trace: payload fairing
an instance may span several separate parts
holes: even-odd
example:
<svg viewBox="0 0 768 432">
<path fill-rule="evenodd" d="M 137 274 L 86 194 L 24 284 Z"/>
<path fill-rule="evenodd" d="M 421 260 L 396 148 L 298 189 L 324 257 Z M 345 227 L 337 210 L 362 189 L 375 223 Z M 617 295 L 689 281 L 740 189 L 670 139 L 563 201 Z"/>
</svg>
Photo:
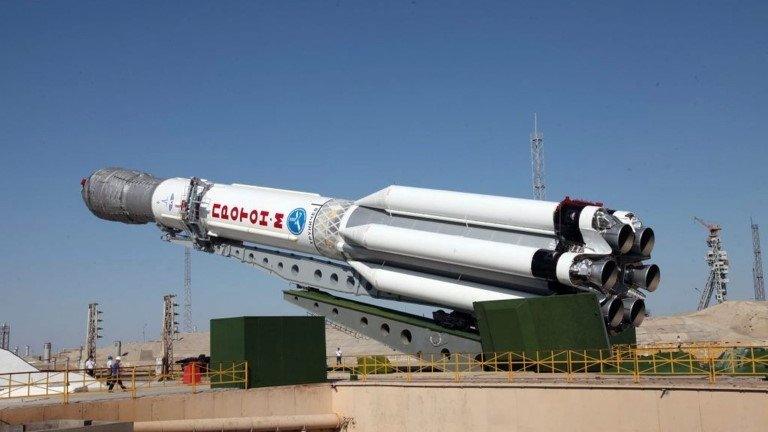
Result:
<svg viewBox="0 0 768 432">
<path fill-rule="evenodd" d="M 640 324 L 645 312 L 643 291 L 652 293 L 660 283 L 659 267 L 642 263 L 650 257 L 655 235 L 631 212 L 610 210 L 601 204 L 569 199 L 551 202 L 399 186 L 391 186 L 353 202 L 309 193 L 238 184 L 218 184 L 197 178 L 159 179 L 145 173 L 119 168 L 104 168 L 82 180 L 82 196 L 88 208 L 99 218 L 131 224 L 156 223 L 169 239 L 189 239 L 197 249 L 211 252 L 220 244 L 248 244 L 328 259 L 344 265 L 366 282 L 367 295 L 452 309 L 458 314 L 470 314 L 476 301 L 522 298 L 589 291 L 598 295 L 608 326 L 615 329 Z"/>
</svg>

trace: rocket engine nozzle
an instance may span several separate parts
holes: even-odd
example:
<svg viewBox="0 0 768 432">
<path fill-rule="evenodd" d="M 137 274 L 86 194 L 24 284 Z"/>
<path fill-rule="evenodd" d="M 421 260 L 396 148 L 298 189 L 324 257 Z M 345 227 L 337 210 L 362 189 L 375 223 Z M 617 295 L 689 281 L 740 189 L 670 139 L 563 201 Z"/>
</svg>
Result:
<svg viewBox="0 0 768 432">
<path fill-rule="evenodd" d="M 143 172 L 120 168 L 104 168 L 96 171 L 81 181 L 83 200 L 88 208 L 93 214 L 102 219 L 130 224 L 143 224 L 154 221 L 155 217 L 152 211 L 152 195 L 156 187 L 162 180 Z"/>
<path fill-rule="evenodd" d="M 594 262 L 589 268 L 589 272 L 587 276 L 588 280 L 599 287 L 602 291 L 607 291 L 613 288 L 618 281 L 619 273 L 618 267 L 615 261 L 608 259 Z"/>
<path fill-rule="evenodd" d="M 625 298 L 623 301 L 623 321 L 628 323 L 636 327 L 639 327 L 645 318 L 646 308 L 644 300 L 637 298 Z"/>
<path fill-rule="evenodd" d="M 609 229 L 602 233 L 603 237 L 610 246 L 616 251 L 621 254 L 625 254 L 631 250 L 635 241 L 635 234 L 630 225 L 621 223 L 617 223 Z"/>
<path fill-rule="evenodd" d="M 601 301 L 601 310 L 605 319 L 609 326 L 614 327 L 618 327 L 624 318 L 625 313 L 623 301 L 615 296 L 609 296 Z"/>
<path fill-rule="evenodd" d="M 625 282 L 631 285 L 644 289 L 649 292 L 652 292 L 656 290 L 660 282 L 660 270 L 658 266 L 654 264 L 649 265 L 645 265 L 637 267 L 627 267 L 625 271 Z"/>
<path fill-rule="evenodd" d="M 644 257 L 649 257 L 655 244 L 655 232 L 649 227 L 644 227 L 637 230 L 634 234 L 634 242 L 631 249 L 631 252 L 638 254 Z"/>
</svg>

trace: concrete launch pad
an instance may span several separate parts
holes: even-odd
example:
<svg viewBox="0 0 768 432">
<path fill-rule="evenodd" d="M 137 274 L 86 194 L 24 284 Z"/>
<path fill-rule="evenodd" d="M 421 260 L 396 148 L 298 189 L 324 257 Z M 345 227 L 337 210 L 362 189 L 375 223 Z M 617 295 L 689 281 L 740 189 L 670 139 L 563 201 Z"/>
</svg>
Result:
<svg viewBox="0 0 768 432">
<path fill-rule="evenodd" d="M 513 431 L 546 430 L 678 431 L 685 430 L 712 431 L 763 431 L 768 423 L 768 389 L 732 384 L 704 387 L 690 384 L 662 382 L 637 385 L 615 383 L 515 382 L 447 382 L 394 380 L 385 382 L 355 382 L 341 381 L 319 384 L 262 388 L 246 390 L 202 390 L 194 394 L 148 394 L 131 400 L 129 394 L 103 395 L 78 395 L 76 402 L 65 404 L 52 400 L 0 402 L 0 421 L 13 424 L 54 419 L 81 419 L 135 422 L 153 422 L 170 420 L 257 418 L 286 418 L 292 416 L 337 415 L 341 426 L 337 428 L 309 430 L 388 431 L 485 431 L 498 430 Z"/>
</svg>

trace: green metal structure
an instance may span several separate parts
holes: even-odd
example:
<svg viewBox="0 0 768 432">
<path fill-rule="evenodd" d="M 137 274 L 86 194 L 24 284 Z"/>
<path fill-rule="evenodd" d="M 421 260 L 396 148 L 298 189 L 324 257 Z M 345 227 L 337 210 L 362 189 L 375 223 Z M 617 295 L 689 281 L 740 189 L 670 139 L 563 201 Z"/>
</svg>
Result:
<svg viewBox="0 0 768 432">
<path fill-rule="evenodd" d="M 326 359 L 325 326 L 323 317 L 245 317 L 214 319 L 210 321 L 211 365 L 223 365 L 247 362 L 248 368 L 247 388 L 323 382 L 326 380 Z M 212 387 L 242 387 L 242 384 L 212 383 Z"/>
<path fill-rule="evenodd" d="M 587 293 L 522 299 L 481 302 L 474 303 L 475 314 L 477 318 L 483 352 L 527 352 L 555 350 L 610 349 L 610 343 L 597 297 L 592 294 Z"/>
</svg>

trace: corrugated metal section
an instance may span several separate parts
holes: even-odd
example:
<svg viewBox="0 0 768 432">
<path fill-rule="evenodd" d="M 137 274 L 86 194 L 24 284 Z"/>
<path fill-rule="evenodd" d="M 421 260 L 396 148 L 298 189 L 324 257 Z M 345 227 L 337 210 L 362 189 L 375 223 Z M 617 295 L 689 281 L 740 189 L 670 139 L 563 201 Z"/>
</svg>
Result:
<svg viewBox="0 0 768 432">
<path fill-rule="evenodd" d="M 323 317 L 237 317 L 211 320 L 211 368 L 218 368 L 220 364 L 225 368 L 233 363 L 248 362 L 249 375 L 248 380 L 248 388 L 321 382 L 326 380 L 325 326 Z M 212 383 L 212 387 L 242 386 L 239 384 L 219 384 Z"/>
<path fill-rule="evenodd" d="M 96 171 L 83 181 L 82 197 L 88 208 L 99 218 L 131 224 L 143 224 L 154 220 L 152 209 L 152 195 L 156 187 L 162 180 L 143 172 L 120 168 L 105 168 Z"/>
</svg>

